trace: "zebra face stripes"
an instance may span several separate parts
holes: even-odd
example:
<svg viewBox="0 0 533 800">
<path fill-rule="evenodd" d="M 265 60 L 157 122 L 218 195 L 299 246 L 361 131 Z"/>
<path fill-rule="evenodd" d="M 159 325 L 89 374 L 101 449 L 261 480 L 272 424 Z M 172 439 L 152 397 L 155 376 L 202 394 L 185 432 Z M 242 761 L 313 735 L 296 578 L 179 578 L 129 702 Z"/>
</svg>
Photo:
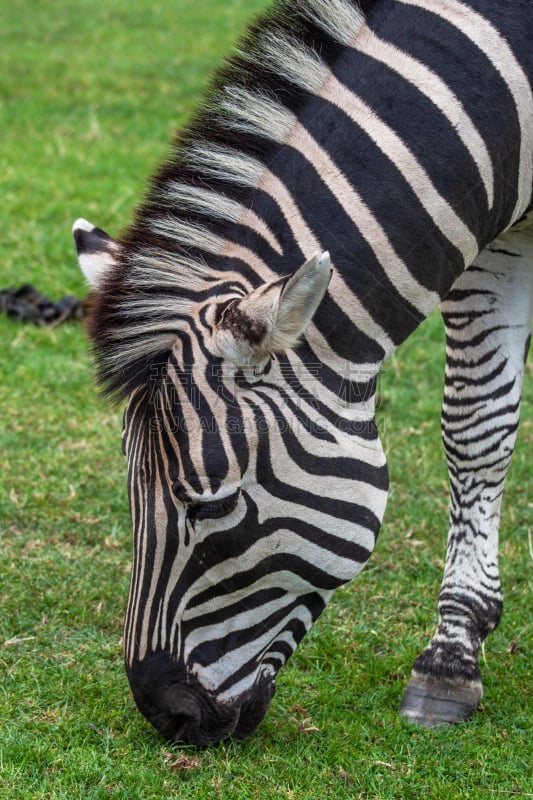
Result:
<svg viewBox="0 0 533 800">
<path fill-rule="evenodd" d="M 144 389 L 133 394 L 125 414 L 124 447 L 129 466 L 129 491 L 134 533 L 134 561 L 125 632 L 127 670 L 140 708 L 165 734 L 207 743 L 230 734 L 243 735 L 250 730 L 250 717 L 257 723 L 266 709 L 273 690 L 273 678 L 324 607 L 334 588 L 353 577 L 363 566 L 373 548 L 385 506 L 387 475 L 383 455 L 375 437 L 361 448 L 347 405 L 334 423 L 318 413 L 322 401 L 305 374 L 299 377 L 282 357 L 262 368 L 224 369 L 220 359 L 210 357 L 198 345 L 200 332 L 196 329 L 166 363 L 166 374 L 149 397 Z M 179 727 L 170 711 L 177 695 L 189 692 L 193 686 L 197 716 L 179 712 Z M 150 679 L 163 668 L 171 676 L 168 693 L 155 704 Z M 180 359 L 191 347 L 192 367 L 189 371 Z M 320 480 L 322 496 L 311 492 L 313 481 Z"/>
<path fill-rule="evenodd" d="M 533 101 L 531 97 L 533 5 L 522 2 L 511 12 L 486 0 L 361 0 L 301 0 L 279 3 L 256 26 L 219 76 L 207 106 L 181 135 L 119 244 L 82 219 L 74 227 L 81 266 L 96 289 L 90 330 L 101 383 L 109 393 L 129 398 L 123 423 L 135 552 L 125 626 L 125 664 L 138 707 L 167 738 L 201 743 L 248 734 L 263 717 L 274 689 L 275 677 L 338 586 L 358 573 L 371 553 L 384 512 L 388 484 L 386 464 L 374 422 L 375 385 L 381 364 L 443 297 L 449 347 L 443 427 L 452 488 L 449 552 L 437 633 L 417 663 L 404 703 L 405 715 L 423 722 L 456 721 L 471 713 L 482 691 L 476 656 L 483 637 L 497 622 L 501 601 L 495 558 L 499 497 L 515 434 L 528 308 L 517 301 L 512 271 L 515 257 L 521 259 L 521 281 L 526 289 L 533 255 L 526 226 L 531 199 Z M 510 231 L 504 247 L 477 254 L 517 221 L 524 232 Z M 519 334 L 509 333 L 505 321 L 520 308 Z M 491 314 L 499 323 L 483 330 Z M 505 422 L 488 431 L 500 413 Z"/>
</svg>

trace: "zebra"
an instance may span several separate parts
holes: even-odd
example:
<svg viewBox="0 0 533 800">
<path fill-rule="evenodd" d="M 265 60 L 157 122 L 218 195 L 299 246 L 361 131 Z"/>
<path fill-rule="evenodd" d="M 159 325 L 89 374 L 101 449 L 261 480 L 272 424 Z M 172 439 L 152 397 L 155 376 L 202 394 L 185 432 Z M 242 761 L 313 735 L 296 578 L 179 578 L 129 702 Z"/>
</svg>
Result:
<svg viewBox="0 0 533 800">
<path fill-rule="evenodd" d="M 89 330 L 99 383 L 109 397 L 127 400 L 122 427 L 133 532 L 133 562 L 124 631 L 125 668 L 138 708 L 166 739 L 202 745 L 250 735 L 267 712 L 278 673 L 339 586 L 357 576 L 371 555 L 384 514 L 388 489 L 387 465 L 375 422 L 376 383 L 383 362 L 440 303 L 446 331 L 446 360 L 442 431 L 450 478 L 450 526 L 436 633 L 416 661 L 399 710 L 407 720 L 429 726 L 461 722 L 473 715 L 483 691 L 477 652 L 499 620 L 502 606 L 497 549 L 500 502 L 517 431 L 524 364 L 530 339 L 533 277 L 532 205 L 533 103 L 532 2 L 498 3 L 476 0 L 281 0 L 255 22 L 218 72 L 202 107 L 175 139 L 168 159 L 156 172 L 131 224 L 117 240 L 82 218 L 73 227 L 80 265 L 94 291 Z"/>
</svg>

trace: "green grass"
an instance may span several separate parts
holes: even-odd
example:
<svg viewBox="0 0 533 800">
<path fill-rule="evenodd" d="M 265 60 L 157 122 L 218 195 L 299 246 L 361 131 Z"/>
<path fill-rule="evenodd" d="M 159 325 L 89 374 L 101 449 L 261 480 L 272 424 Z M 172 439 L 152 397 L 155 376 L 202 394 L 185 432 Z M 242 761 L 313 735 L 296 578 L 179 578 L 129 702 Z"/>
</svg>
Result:
<svg viewBox="0 0 533 800">
<path fill-rule="evenodd" d="M 370 566 L 357 581 L 341 590 L 279 678 L 277 693 L 266 719 L 248 742 L 229 742 L 208 751 L 168 747 L 136 711 L 122 666 L 121 630 L 130 563 L 130 531 L 120 439 L 120 412 L 109 408 L 94 392 L 84 330 L 74 323 L 47 331 L 0 319 L 2 353 L 0 391 L 1 538 L 0 587 L 0 800 L 105 800 L 185 798 L 208 800 L 295 800 L 416 798 L 458 800 L 531 795 L 531 593 L 527 581 L 531 566 L 526 533 L 533 525 L 529 453 L 533 439 L 533 381 L 529 367 L 520 440 L 511 471 L 502 522 L 502 569 L 507 604 L 500 627 L 487 643 L 483 667 L 485 692 L 480 712 L 470 723 L 451 730 L 429 731 L 406 726 L 396 712 L 412 661 L 431 634 L 445 550 L 447 486 L 438 422 L 442 386 L 443 340 L 439 319 L 434 315 L 387 365 L 380 387 L 385 400 L 379 417 L 393 482 L 385 526 Z M 51 296 L 84 291 L 70 239 L 71 221 L 81 214 L 115 232 L 126 223 L 147 175 L 165 152 L 171 130 L 185 120 L 210 72 L 250 14 L 265 5 L 262 1 L 120 0 L 116 3 L 14 0 L 2 8 L 0 31 L 0 173 L 2 177 L 0 287 L 32 281 Z"/>
</svg>

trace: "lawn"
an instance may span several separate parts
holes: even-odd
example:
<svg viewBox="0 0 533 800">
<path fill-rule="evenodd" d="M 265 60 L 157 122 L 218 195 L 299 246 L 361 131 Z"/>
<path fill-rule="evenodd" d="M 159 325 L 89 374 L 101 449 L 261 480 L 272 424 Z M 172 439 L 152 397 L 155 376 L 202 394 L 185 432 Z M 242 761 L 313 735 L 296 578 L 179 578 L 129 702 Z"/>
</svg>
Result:
<svg viewBox="0 0 533 800">
<path fill-rule="evenodd" d="M 278 690 L 266 719 L 247 742 L 228 742 L 209 750 L 168 746 L 136 711 L 122 666 L 121 629 L 130 566 L 130 532 L 123 460 L 120 451 L 120 409 L 111 408 L 94 390 L 85 334 L 79 322 L 45 330 L 0 318 L 2 353 L 0 389 L 0 524 L 2 555 L 0 570 L 0 800 L 160 800 L 168 798 L 199 800 L 366 800 L 400 798 L 463 800 L 533 796 L 532 764 L 531 596 L 528 530 L 533 531 L 533 498 L 529 453 L 533 440 L 533 369 L 528 366 L 520 439 L 512 466 L 503 510 L 501 558 L 506 604 L 500 627 L 486 644 L 483 663 L 485 693 L 479 713 L 467 724 L 449 730 L 421 730 L 405 724 L 396 713 L 411 664 L 433 630 L 446 541 L 447 481 L 438 427 L 443 378 L 443 333 L 438 315 L 433 315 L 387 364 L 381 382 L 380 425 L 390 464 L 392 487 L 384 529 L 371 563 L 357 581 L 341 589 L 278 679 Z M 266 5 L 260 0 L 159 0 L 152 5 L 138 0 L 14 1 L 2 8 L 0 31 L 0 173 L 2 177 L 0 287 L 31 282 L 53 297 L 85 292 L 69 235 L 72 222 L 80 214 L 114 232 L 126 223 L 147 176 L 164 155 L 171 131 L 188 117 L 211 71 L 251 14 Z"/>
</svg>

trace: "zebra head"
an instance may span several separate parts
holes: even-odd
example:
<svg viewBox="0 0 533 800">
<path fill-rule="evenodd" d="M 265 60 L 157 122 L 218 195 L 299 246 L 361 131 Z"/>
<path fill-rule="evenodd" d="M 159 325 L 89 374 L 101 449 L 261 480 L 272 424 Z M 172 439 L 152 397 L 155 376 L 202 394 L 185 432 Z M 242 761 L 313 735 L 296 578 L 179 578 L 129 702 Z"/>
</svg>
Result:
<svg viewBox="0 0 533 800">
<path fill-rule="evenodd" d="M 231 277 L 216 283 L 186 308 L 180 306 L 167 344 L 146 370 L 146 343 L 143 338 L 161 336 L 159 318 L 145 295 L 143 314 L 128 328 L 137 311 L 131 303 L 121 341 L 105 332 L 105 311 L 124 290 L 124 276 L 133 258 L 101 230 L 79 220 L 74 231 L 81 267 L 96 290 L 96 313 L 89 325 L 93 343 L 119 376 L 125 371 L 130 338 L 142 350 L 145 377 L 139 382 L 139 362 L 135 362 L 136 385 L 131 389 L 124 417 L 123 446 L 129 469 L 129 493 L 133 530 L 134 558 L 125 626 L 125 663 L 138 708 L 166 738 L 200 744 L 249 735 L 263 717 L 273 694 L 276 675 L 323 609 L 334 589 L 354 576 L 364 565 L 373 547 L 385 505 L 387 483 L 386 466 L 370 414 L 364 448 L 357 450 L 362 419 L 351 412 L 362 403 L 334 405 L 333 394 L 306 340 L 295 346 L 313 317 L 327 289 L 331 271 L 328 253 L 313 257 L 287 277 L 277 277 L 247 291 Z"/>
</svg>

